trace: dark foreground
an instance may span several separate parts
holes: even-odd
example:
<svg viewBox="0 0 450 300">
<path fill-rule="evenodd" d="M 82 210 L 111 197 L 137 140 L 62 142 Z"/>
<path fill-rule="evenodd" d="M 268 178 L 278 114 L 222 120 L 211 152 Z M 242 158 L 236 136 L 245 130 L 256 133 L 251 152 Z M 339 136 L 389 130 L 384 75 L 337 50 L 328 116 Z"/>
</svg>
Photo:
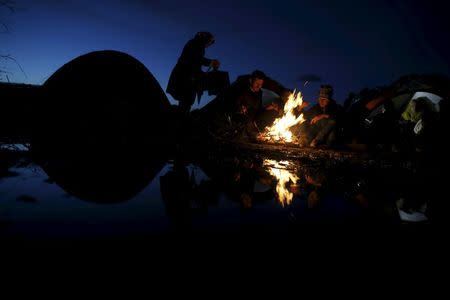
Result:
<svg viewBox="0 0 450 300">
<path fill-rule="evenodd" d="M 5 248 L 95 248 L 156 249 L 172 244 L 210 243 L 230 246 L 236 243 L 254 245 L 276 242 L 291 243 L 305 243 L 317 239 L 323 242 L 344 239 L 353 241 L 368 238 L 383 239 L 394 236 L 410 241 L 411 237 L 426 236 L 445 220 L 442 199 L 439 193 L 443 191 L 439 169 L 435 169 L 432 163 L 421 157 L 415 161 L 396 158 L 375 161 L 366 155 L 354 153 L 307 149 L 295 149 L 290 153 L 269 145 L 223 145 L 216 151 L 201 152 L 191 146 L 179 151 L 164 151 L 156 153 L 115 153 L 98 157 L 40 157 L 17 148 L 3 149 L 0 153 L 0 239 Z"/>
</svg>

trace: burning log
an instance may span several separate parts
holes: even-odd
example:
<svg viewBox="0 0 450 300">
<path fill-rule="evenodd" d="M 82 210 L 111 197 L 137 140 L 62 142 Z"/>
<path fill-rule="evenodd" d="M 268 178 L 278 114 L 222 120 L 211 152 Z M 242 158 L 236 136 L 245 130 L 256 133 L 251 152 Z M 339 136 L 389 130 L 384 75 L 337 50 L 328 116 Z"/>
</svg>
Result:
<svg viewBox="0 0 450 300">
<path fill-rule="evenodd" d="M 379 153 L 363 151 L 357 151 L 329 149 L 324 149 L 301 147 L 294 143 L 278 143 L 258 141 L 247 141 L 241 140 L 239 141 L 226 139 L 216 138 L 212 144 L 207 147 L 209 152 L 217 151 L 223 155 L 234 155 L 243 156 L 247 155 L 253 157 L 257 156 L 275 160 L 294 160 L 306 165 L 311 165 L 323 167 L 333 167 L 339 165 L 354 165 L 381 168 L 389 168 L 393 166 L 402 166 L 407 168 L 411 168 L 411 157 L 405 156 L 398 153 Z M 202 152 L 200 150 L 193 150 L 194 151 Z"/>
</svg>

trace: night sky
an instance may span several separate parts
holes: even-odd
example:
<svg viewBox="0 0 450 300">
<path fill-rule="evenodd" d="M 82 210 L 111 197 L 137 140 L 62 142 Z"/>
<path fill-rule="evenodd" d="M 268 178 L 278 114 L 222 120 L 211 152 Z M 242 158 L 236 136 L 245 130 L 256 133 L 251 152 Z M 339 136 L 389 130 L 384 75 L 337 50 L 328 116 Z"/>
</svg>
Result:
<svg viewBox="0 0 450 300">
<path fill-rule="evenodd" d="M 210 31 L 216 36 L 216 43 L 206 50 L 206 57 L 219 59 L 222 64 L 221 68 L 229 72 L 232 81 L 239 75 L 259 69 L 288 87 L 301 90 L 309 101 L 315 101 L 320 83 L 328 83 L 334 86 L 336 100 L 341 104 L 350 91 L 358 91 L 362 88 L 389 84 L 400 76 L 412 73 L 437 73 L 450 76 L 449 49 L 448 40 L 450 27 L 446 15 L 448 11 L 444 1 L 369 0 L 365 1 L 346 0 L 264 1 L 241 0 L 223 1 L 193 0 L 186 1 L 162 0 L 15 0 L 16 10 L 12 13 L 0 7 L 0 19 L 9 29 L 1 28 L 0 41 L 0 54 L 10 54 L 21 64 L 25 74 L 12 62 L 0 61 L 0 67 L 7 71 L 8 78 L 12 82 L 43 84 L 48 77 L 61 66 L 77 56 L 94 50 L 112 49 L 126 52 L 141 61 L 153 74 L 165 90 L 170 73 L 185 43 L 198 31 Z M 304 86 L 304 79 L 321 80 Z M 211 99 L 204 96 L 201 106 Z"/>
</svg>

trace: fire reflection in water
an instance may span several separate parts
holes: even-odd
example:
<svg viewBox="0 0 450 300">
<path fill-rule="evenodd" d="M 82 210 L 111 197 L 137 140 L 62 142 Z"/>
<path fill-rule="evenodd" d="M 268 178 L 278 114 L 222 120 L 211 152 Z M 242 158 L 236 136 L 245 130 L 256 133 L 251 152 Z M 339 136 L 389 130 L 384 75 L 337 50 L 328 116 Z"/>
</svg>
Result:
<svg viewBox="0 0 450 300">
<path fill-rule="evenodd" d="M 274 176 L 277 180 L 277 184 L 276 188 L 277 196 L 278 200 L 283 207 L 287 206 L 291 204 L 293 199 L 293 193 L 289 190 L 289 186 L 296 185 L 299 178 L 296 174 L 294 174 L 287 169 L 290 164 L 288 161 L 278 161 L 267 159 L 264 160 L 264 165 L 272 176 Z"/>
</svg>

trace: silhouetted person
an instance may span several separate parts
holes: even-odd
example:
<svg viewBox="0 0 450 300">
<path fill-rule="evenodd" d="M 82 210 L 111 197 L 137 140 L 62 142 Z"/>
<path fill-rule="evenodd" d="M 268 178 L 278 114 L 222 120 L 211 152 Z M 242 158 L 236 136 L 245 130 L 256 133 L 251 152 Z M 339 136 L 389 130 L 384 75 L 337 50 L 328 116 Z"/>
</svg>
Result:
<svg viewBox="0 0 450 300">
<path fill-rule="evenodd" d="M 189 40 L 184 47 L 177 63 L 171 73 L 166 91 L 173 96 L 173 98 L 179 102 L 179 110 L 184 116 L 188 116 L 192 105 L 195 101 L 196 96 L 201 92 L 202 77 L 204 73 L 202 70 L 202 66 L 209 66 L 216 69 L 220 66 L 220 62 L 218 60 L 205 58 L 205 48 L 211 46 L 215 41 L 214 36 L 208 32 L 197 32 L 193 39 Z"/>
</svg>

